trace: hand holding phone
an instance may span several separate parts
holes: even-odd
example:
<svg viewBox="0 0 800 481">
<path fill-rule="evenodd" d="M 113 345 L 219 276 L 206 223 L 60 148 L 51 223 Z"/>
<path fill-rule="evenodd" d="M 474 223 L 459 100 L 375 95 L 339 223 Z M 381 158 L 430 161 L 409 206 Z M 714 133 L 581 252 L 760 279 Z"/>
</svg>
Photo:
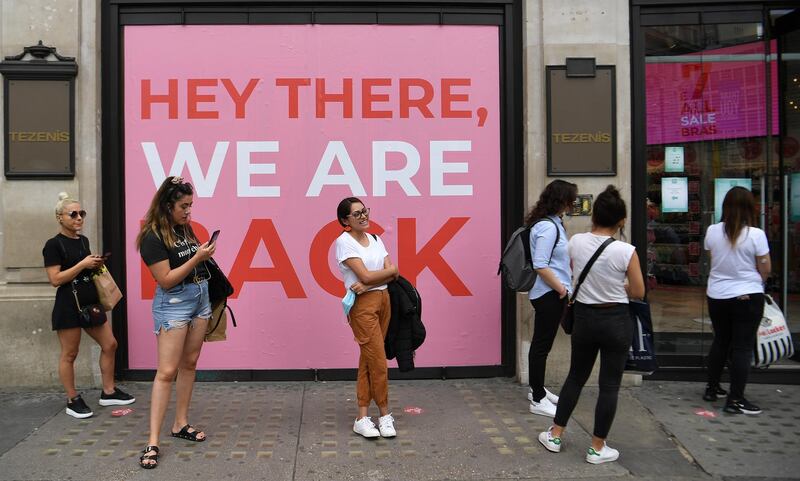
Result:
<svg viewBox="0 0 800 481">
<path fill-rule="evenodd" d="M 215 230 L 212 234 L 212 235 L 209 241 L 209 245 L 214 244 L 216 241 L 220 233 L 220 230 Z"/>
</svg>

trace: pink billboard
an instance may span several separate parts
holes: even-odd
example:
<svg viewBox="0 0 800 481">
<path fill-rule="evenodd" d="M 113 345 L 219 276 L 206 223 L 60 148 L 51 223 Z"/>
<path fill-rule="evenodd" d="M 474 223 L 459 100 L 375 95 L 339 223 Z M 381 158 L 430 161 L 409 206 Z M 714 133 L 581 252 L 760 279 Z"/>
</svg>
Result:
<svg viewBox="0 0 800 481">
<path fill-rule="evenodd" d="M 648 145 L 670 144 L 708 140 L 743 138 L 765 136 L 767 131 L 767 75 L 763 41 L 712 50 L 708 50 L 684 56 L 648 57 L 646 67 L 646 112 Z M 772 84 L 772 135 L 778 135 L 778 102 L 777 65 L 774 60 L 770 64 Z M 773 41 L 773 53 L 776 47 Z"/>
<path fill-rule="evenodd" d="M 415 357 L 417 367 L 500 365 L 501 292 L 496 270 L 500 248 L 499 30 L 493 26 L 377 26 L 309 25 L 241 26 L 126 26 L 124 33 L 125 207 L 129 368 L 154 369 L 157 363 L 151 308 L 154 284 L 134 245 L 140 222 L 157 187 L 167 175 L 182 175 L 196 187 L 192 220 L 203 242 L 212 230 L 221 229 L 215 257 L 237 290 L 230 302 L 240 327 L 228 329 L 228 341 L 206 344 L 198 366 L 202 369 L 269 369 L 356 368 L 359 351 L 340 307 L 344 288 L 333 257 L 333 241 L 341 232 L 334 212 L 339 201 L 346 196 L 359 196 L 371 210 L 374 232 L 380 235 L 402 275 L 416 285 L 423 298 L 423 317 L 429 336 Z"/>
</svg>

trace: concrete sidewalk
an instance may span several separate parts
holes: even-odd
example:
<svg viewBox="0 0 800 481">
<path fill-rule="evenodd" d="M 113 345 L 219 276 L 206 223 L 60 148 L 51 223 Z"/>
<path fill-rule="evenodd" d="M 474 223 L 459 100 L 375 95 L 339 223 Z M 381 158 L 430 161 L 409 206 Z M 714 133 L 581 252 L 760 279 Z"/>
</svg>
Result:
<svg viewBox="0 0 800 481">
<path fill-rule="evenodd" d="M 77 420 L 65 415 L 61 393 L 0 391 L 0 408 L 4 414 L 0 426 L 0 480 L 178 480 L 201 479 L 270 480 L 414 480 L 599 479 L 800 479 L 800 402 L 800 386 L 750 385 L 747 395 L 766 409 L 762 415 L 753 417 L 727 415 L 721 411 L 722 403 L 709 404 L 700 400 L 703 384 L 646 382 L 641 388 L 623 388 L 609 444 L 621 451 L 619 462 L 596 466 L 583 461 L 592 426 L 596 388 L 586 388 L 570 425 L 561 454 L 548 453 L 537 441 L 537 435 L 551 424 L 549 419 L 527 413 L 526 388 L 507 379 L 431 381 L 393 381 L 389 392 L 399 434 L 395 439 L 368 441 L 352 433 L 354 382 L 262 383 L 197 383 L 190 421 L 208 432 L 207 442 L 195 443 L 168 437 L 173 411 L 167 413 L 159 468 L 149 472 L 138 467 L 138 454 L 147 442 L 149 383 L 126 383 L 124 388 L 138 397 L 133 413 L 123 417 L 111 417 L 111 409 L 97 406 L 98 391 L 89 391 L 83 396 L 96 413 L 91 419 Z"/>
</svg>

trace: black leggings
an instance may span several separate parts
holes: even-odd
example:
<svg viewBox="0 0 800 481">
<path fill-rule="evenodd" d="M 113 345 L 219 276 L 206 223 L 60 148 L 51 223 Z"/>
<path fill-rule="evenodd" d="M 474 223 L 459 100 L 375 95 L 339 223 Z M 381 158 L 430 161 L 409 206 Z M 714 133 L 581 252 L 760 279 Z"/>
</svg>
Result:
<svg viewBox="0 0 800 481">
<path fill-rule="evenodd" d="M 573 306 L 575 319 L 572 336 L 572 347 L 570 371 L 561 392 L 554 423 L 559 426 L 565 427 L 578 401 L 581 392 L 590 375 L 599 351 L 600 355 L 599 392 L 595 412 L 594 436 L 605 439 L 612 425 L 616 410 L 619 389 L 633 334 L 633 325 L 627 304 L 621 304 L 611 307 L 595 307 L 577 303 Z"/>
<path fill-rule="evenodd" d="M 755 293 L 737 298 L 725 299 L 721 300 L 708 298 L 709 313 L 714 331 L 714 337 L 708 357 L 708 383 L 712 386 L 718 385 L 726 361 L 728 361 L 730 377 L 730 385 L 728 400 L 739 400 L 743 399 L 754 347 L 757 331 L 763 314 L 764 302 L 764 296 L 760 293 Z"/>
<path fill-rule="evenodd" d="M 552 290 L 538 298 L 530 301 L 535 311 L 534 322 L 534 330 L 528 356 L 529 368 L 529 382 L 532 392 L 533 401 L 539 402 L 545 395 L 544 383 L 547 358 L 557 333 L 560 318 L 562 314 L 564 303 L 567 302 L 567 298 L 560 299 L 557 292 Z"/>
</svg>

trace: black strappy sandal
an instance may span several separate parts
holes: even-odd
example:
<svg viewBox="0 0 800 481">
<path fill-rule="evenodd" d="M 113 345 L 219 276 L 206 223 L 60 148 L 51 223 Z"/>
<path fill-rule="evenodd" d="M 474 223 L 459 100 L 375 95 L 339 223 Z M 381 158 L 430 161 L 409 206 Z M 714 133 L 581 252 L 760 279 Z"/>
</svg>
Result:
<svg viewBox="0 0 800 481">
<path fill-rule="evenodd" d="M 140 466 L 145 469 L 151 469 L 156 468 L 158 464 L 159 452 L 159 447 L 154 445 L 148 445 L 143 451 L 143 453 L 140 457 Z M 146 463 L 145 461 L 151 461 Z"/>
<path fill-rule="evenodd" d="M 171 436 L 184 439 L 195 442 L 202 442 L 206 440 L 205 435 L 202 439 L 197 437 L 199 433 L 203 433 L 203 431 L 199 430 L 188 424 L 183 426 L 179 432 L 171 432 Z M 196 429 L 192 432 L 189 432 L 189 429 Z"/>
</svg>

